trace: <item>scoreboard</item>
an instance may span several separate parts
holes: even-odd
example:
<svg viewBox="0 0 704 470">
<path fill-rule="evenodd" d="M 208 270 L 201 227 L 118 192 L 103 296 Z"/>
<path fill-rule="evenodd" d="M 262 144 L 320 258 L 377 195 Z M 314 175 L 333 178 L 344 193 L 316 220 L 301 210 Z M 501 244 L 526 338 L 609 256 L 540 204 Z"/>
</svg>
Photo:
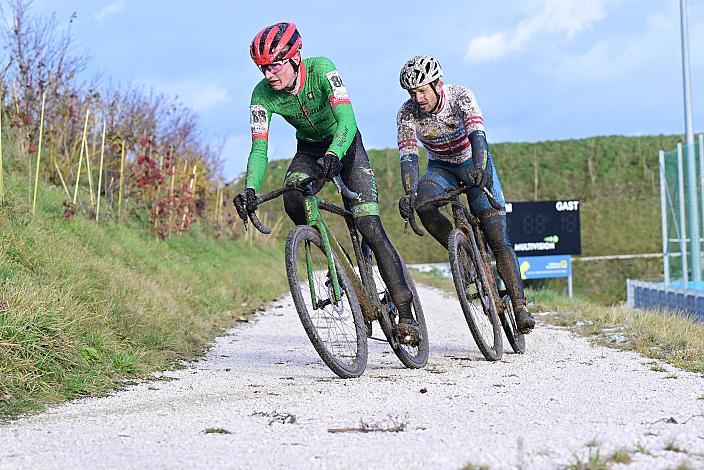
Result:
<svg viewBox="0 0 704 470">
<path fill-rule="evenodd" d="M 506 206 L 508 230 L 510 240 L 518 257 L 556 255 L 572 255 L 581 253 L 580 221 L 578 200 L 558 200 L 554 201 L 516 202 L 507 202 Z"/>
</svg>

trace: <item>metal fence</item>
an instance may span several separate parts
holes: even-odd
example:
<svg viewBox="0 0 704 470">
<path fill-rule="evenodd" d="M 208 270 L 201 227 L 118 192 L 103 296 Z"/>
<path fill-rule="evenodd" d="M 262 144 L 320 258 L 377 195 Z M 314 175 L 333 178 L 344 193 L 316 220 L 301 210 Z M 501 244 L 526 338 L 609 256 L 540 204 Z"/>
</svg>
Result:
<svg viewBox="0 0 704 470">
<path fill-rule="evenodd" d="M 647 309 L 665 309 L 682 314 L 699 321 L 704 321 L 704 291 L 689 289 L 682 287 L 676 287 L 672 285 L 666 287 L 664 283 L 633 280 L 628 279 L 627 282 L 627 305 L 634 308 Z"/>
<path fill-rule="evenodd" d="M 702 264 L 702 238 L 704 217 L 700 217 L 704 208 L 704 135 L 700 135 L 698 141 L 691 145 L 678 144 L 675 150 L 668 152 L 661 151 L 659 155 L 664 273 L 664 286 L 690 287 L 704 290 Z M 688 152 L 696 158 L 687 159 Z"/>
</svg>

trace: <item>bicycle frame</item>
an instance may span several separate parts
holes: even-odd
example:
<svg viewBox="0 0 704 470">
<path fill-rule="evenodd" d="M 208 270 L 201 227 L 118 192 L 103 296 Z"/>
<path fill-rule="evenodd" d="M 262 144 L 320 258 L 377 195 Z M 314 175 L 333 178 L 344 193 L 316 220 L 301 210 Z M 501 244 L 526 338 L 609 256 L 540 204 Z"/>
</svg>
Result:
<svg viewBox="0 0 704 470">
<path fill-rule="evenodd" d="M 401 348 L 401 342 L 393 335 L 394 303 L 387 289 L 383 291 L 385 297 L 381 298 L 374 277 L 371 247 L 362 241 L 353 216 L 351 206 L 353 201 L 358 200 L 358 194 L 349 190 L 338 176 L 332 181 L 343 196 L 344 208 L 336 206 L 318 198 L 315 194 L 317 187 L 313 184 L 319 181 L 319 177 L 309 177 L 289 184 L 256 198 L 258 205 L 278 197 L 289 191 L 300 191 L 303 195 L 303 207 L 307 226 L 312 228 L 320 234 L 322 248 L 327 260 L 328 271 L 331 277 L 332 291 L 331 299 L 321 303 L 316 297 L 311 244 L 308 240 L 304 246 L 305 254 L 305 262 L 313 309 L 326 307 L 327 302 L 334 303 L 341 301 L 342 289 L 338 277 L 340 272 L 335 264 L 335 257 L 339 260 L 341 269 L 346 273 L 352 287 L 366 323 L 378 321 L 385 336 L 398 356 L 405 365 L 413 368 L 422 367 L 427 359 L 427 339 L 424 346 L 426 357 L 417 363 L 414 353 L 410 355 Z M 348 229 L 359 274 L 355 270 L 353 260 L 337 239 L 323 216 L 322 210 L 343 217 Z M 257 217 L 255 211 L 247 211 L 244 215 L 240 214 L 245 222 L 245 231 L 248 219 L 261 233 L 270 234 L 272 230 L 263 224 Z M 414 306 L 415 310 L 422 312 L 420 305 Z M 404 275 L 409 276 L 404 268 Z M 421 317 L 423 325 L 425 320 Z"/>
<path fill-rule="evenodd" d="M 357 199 L 357 194 L 348 190 L 340 180 L 333 181 L 340 192 L 344 197 L 344 209 L 319 199 L 316 195 L 312 184 L 318 181 L 318 177 L 309 177 L 303 180 L 298 181 L 258 197 L 259 204 L 281 196 L 284 192 L 294 190 L 301 191 L 304 196 L 303 206 L 307 225 L 312 227 L 320 233 L 331 276 L 334 300 L 338 302 L 341 298 L 341 290 L 337 274 L 337 269 L 333 262 L 332 252 L 336 252 L 352 284 L 365 317 L 371 319 L 377 318 L 379 301 L 374 292 L 368 292 L 365 286 L 374 285 L 368 277 L 371 267 L 367 266 L 367 262 L 362 249 L 349 205 L 349 200 Z M 321 212 L 321 209 L 334 214 L 342 216 L 345 220 L 349 231 L 362 280 L 354 270 L 352 260 L 331 231 Z M 309 242 L 305 247 L 306 253 L 306 263 L 312 296 L 312 305 L 318 305 L 313 284 L 313 267 Z M 263 225 L 252 211 L 247 215 L 255 227 L 261 232 L 267 234 L 271 233 L 271 229 Z M 376 300 L 371 306 L 370 297 Z"/>
<path fill-rule="evenodd" d="M 494 285 L 495 281 L 491 264 L 488 260 L 487 253 L 487 249 L 483 233 L 480 226 L 480 222 L 477 216 L 460 201 L 459 194 L 454 194 L 450 200 L 455 227 L 459 228 L 464 231 L 467 236 L 475 238 L 476 244 L 480 252 L 481 258 L 484 262 L 486 269 L 486 274 L 489 278 L 490 284 Z"/>
<path fill-rule="evenodd" d="M 331 277 L 335 302 L 339 302 L 341 298 L 341 290 L 337 274 L 337 270 L 332 255 L 332 249 L 329 234 L 329 228 L 322 215 L 318 203 L 318 199 L 313 193 L 311 188 L 307 187 L 304 196 L 304 208 L 307 225 L 313 227 L 320 233 L 327 259 L 328 267 Z M 313 274 L 313 266 L 309 240 L 305 245 L 307 272 L 312 299 L 312 305 L 317 305 L 317 301 L 315 293 L 315 288 Z"/>
<path fill-rule="evenodd" d="M 480 251 L 481 259 L 485 261 L 486 272 L 491 285 L 495 285 L 495 281 L 492 268 L 491 263 L 487 262 L 487 248 L 478 217 L 460 201 L 460 196 L 464 193 L 465 197 L 470 187 L 462 187 L 458 189 L 448 188 L 447 194 L 424 202 L 423 206 L 437 202 L 449 202 L 451 205 L 454 226 L 462 230 L 468 237 L 472 238 L 476 241 L 476 245 Z M 490 191 L 484 188 L 491 206 L 498 210 L 503 209 L 494 198 Z M 409 220 L 414 231 L 419 235 L 423 235 L 425 233 L 418 228 L 413 215 Z"/>
</svg>

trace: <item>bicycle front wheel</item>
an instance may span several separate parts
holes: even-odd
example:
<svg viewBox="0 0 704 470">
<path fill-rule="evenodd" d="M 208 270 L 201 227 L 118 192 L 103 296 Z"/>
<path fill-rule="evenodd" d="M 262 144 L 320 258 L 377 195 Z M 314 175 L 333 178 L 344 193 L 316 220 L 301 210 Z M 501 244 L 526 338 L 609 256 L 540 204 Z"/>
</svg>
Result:
<svg viewBox="0 0 704 470">
<path fill-rule="evenodd" d="M 476 344 L 485 358 L 490 361 L 496 361 L 502 358 L 503 350 L 501 325 L 498 317 L 497 300 L 491 280 L 488 275 L 479 250 L 474 239 L 470 239 L 462 230 L 455 228 L 449 236 L 449 260 L 455 286 L 464 315 Z"/>
<path fill-rule="evenodd" d="M 367 340 L 362 312 L 349 279 L 337 256 L 331 251 L 337 273 L 341 296 L 339 301 L 335 300 L 334 289 L 326 252 L 319 232 L 308 226 L 298 226 L 289 233 L 286 243 L 285 259 L 290 289 L 295 305 L 304 328 L 315 349 L 328 367 L 341 378 L 359 377 L 364 371 L 367 363 Z"/>
</svg>

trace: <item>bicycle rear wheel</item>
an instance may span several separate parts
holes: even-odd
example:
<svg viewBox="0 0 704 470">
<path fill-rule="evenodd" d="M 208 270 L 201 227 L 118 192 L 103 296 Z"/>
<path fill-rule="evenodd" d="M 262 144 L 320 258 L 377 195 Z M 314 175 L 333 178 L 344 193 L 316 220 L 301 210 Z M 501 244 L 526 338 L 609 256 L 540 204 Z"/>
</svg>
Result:
<svg viewBox="0 0 704 470">
<path fill-rule="evenodd" d="M 502 300 L 503 308 L 500 317 L 503 328 L 507 338 L 514 352 L 520 354 L 525 353 L 526 348 L 525 335 L 518 331 L 515 321 L 515 315 L 512 303 L 509 295 L 505 295 Z"/>
<path fill-rule="evenodd" d="M 505 285 L 498 272 L 494 255 L 490 252 L 487 252 L 492 265 L 492 272 L 496 285 L 497 292 L 501 298 L 501 302 L 498 306 L 499 310 L 499 317 L 506 336 L 514 352 L 518 354 L 524 354 L 526 349 L 525 335 L 518 331 L 515 320 L 515 314 L 511 299 L 506 290 Z"/>
<path fill-rule="evenodd" d="M 315 349 L 328 367 L 341 378 L 359 377 L 364 371 L 367 363 L 367 339 L 362 312 L 349 279 L 337 256 L 331 252 L 335 265 L 341 292 L 341 300 L 335 302 L 331 275 L 329 271 L 327 258 L 319 231 L 307 226 L 297 226 L 287 236 L 285 257 L 289 284 L 295 305 L 304 328 Z"/>
<path fill-rule="evenodd" d="M 497 306 L 498 296 L 492 283 L 491 272 L 487 273 L 485 264 L 481 258 L 481 253 L 476 244 L 474 237 L 470 238 L 462 230 L 455 228 L 449 236 L 449 257 L 452 274 L 459 300 L 466 320 L 477 345 L 484 357 L 490 361 L 496 361 L 502 358 L 503 350 L 502 335 Z"/>
<path fill-rule="evenodd" d="M 404 262 L 404 276 L 413 294 L 412 310 L 415 318 L 419 325 L 422 337 L 420 343 L 416 345 L 404 345 L 394 338 L 393 328 L 398 322 L 398 312 L 387 287 L 376 266 L 374 255 L 368 246 L 363 246 L 362 252 L 367 256 L 367 265 L 371 270 L 367 278 L 372 285 L 367 287 L 369 292 L 375 292 L 379 302 L 379 324 L 392 349 L 401 362 L 408 368 L 423 368 L 427 363 L 429 352 L 429 342 L 427 328 L 421 303 L 414 283 Z"/>
</svg>

